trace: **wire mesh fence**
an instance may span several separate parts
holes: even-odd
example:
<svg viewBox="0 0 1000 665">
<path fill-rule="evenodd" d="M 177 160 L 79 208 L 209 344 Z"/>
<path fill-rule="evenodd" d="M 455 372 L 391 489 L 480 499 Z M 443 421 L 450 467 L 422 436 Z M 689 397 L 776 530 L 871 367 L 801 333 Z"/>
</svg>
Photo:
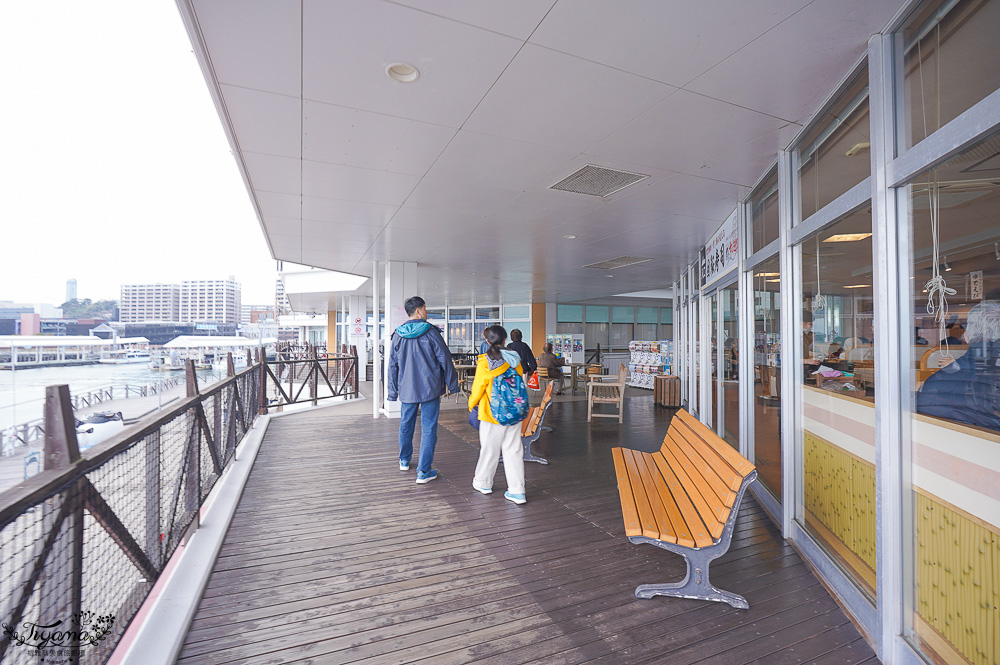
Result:
<svg viewBox="0 0 1000 665">
<path fill-rule="evenodd" d="M 350 354 L 327 355 L 323 357 L 311 352 L 305 357 L 289 357 L 279 355 L 277 359 L 266 361 L 261 375 L 262 391 L 267 400 L 261 405 L 264 413 L 269 409 L 286 405 L 310 402 L 336 397 L 357 397 L 359 393 L 358 358 L 355 350 Z"/>
<path fill-rule="evenodd" d="M 70 662 L 92 665 L 106 662 L 169 560 L 198 516 L 199 510 L 259 412 L 262 365 L 256 365 L 205 390 L 203 394 L 190 397 L 133 431 L 107 441 L 87 451 L 80 461 L 66 469 L 48 470 L 3 495 L 0 506 L 0 665 Z"/>
</svg>

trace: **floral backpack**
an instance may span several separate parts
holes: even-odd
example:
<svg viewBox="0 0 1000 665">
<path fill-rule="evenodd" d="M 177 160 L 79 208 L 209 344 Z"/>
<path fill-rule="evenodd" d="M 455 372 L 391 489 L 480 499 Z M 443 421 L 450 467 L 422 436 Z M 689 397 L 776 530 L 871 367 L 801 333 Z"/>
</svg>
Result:
<svg viewBox="0 0 1000 665">
<path fill-rule="evenodd" d="M 507 426 L 519 423 L 526 417 L 529 410 L 529 403 L 527 389 L 521 375 L 513 368 L 509 367 L 504 373 L 493 378 L 490 400 L 490 409 L 493 416 L 499 424 Z"/>
</svg>

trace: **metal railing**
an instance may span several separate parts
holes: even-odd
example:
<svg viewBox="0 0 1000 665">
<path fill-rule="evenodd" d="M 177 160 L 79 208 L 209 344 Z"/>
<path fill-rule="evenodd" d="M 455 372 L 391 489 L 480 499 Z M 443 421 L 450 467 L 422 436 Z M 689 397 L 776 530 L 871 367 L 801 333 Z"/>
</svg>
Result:
<svg viewBox="0 0 1000 665">
<path fill-rule="evenodd" d="M 268 398 L 260 403 L 261 414 L 267 413 L 268 408 L 276 408 L 291 404 L 310 402 L 315 406 L 319 400 L 337 397 L 359 397 L 359 376 L 357 350 L 352 346 L 349 354 L 321 355 L 315 346 L 299 352 L 279 352 L 275 360 L 266 360 L 260 375 L 260 394 Z"/>
<path fill-rule="evenodd" d="M 185 535 L 197 525 L 200 508 L 262 408 L 263 367 L 259 363 L 199 392 L 191 365 L 186 399 L 79 455 L 68 386 L 52 386 L 46 390 L 45 471 L 0 496 L 0 621 L 4 626 L 0 644 L 0 665 L 69 660 L 87 665 L 105 663 Z"/>
</svg>

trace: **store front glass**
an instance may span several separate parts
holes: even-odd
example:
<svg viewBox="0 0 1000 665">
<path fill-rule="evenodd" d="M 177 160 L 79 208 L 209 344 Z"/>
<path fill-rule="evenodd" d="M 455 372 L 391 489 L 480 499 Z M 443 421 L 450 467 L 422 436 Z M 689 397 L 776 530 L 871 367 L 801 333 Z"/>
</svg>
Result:
<svg viewBox="0 0 1000 665">
<path fill-rule="evenodd" d="M 910 391 L 909 491 L 913 520 L 908 540 L 912 548 L 911 605 L 907 637 L 919 648 L 947 662 L 968 662 L 985 665 L 1000 662 L 1000 368 L 1000 161 L 1000 132 L 921 175 L 903 189 L 902 206 L 910 232 L 912 335 L 907 362 L 911 369 Z"/>
<path fill-rule="evenodd" d="M 739 403 L 739 382 L 738 368 L 739 364 L 738 321 L 738 289 L 735 285 L 720 291 L 721 329 L 722 346 L 720 364 L 722 384 L 721 436 L 731 445 L 739 451 L 740 408 Z"/>
<path fill-rule="evenodd" d="M 767 176 L 751 196 L 748 208 L 749 220 L 749 242 L 747 246 L 748 256 L 762 249 L 779 238 L 778 178 L 776 167 Z"/>
<path fill-rule="evenodd" d="M 780 375 L 781 355 L 780 313 L 780 263 L 777 255 L 754 268 L 753 279 L 754 325 L 754 415 L 753 440 L 754 462 L 757 467 L 759 481 L 780 501 L 782 497 L 782 465 L 780 420 L 781 404 L 781 379 Z"/>
<path fill-rule="evenodd" d="M 873 321 L 872 218 L 869 205 L 805 238 L 801 244 L 801 314 L 802 358 L 796 364 L 801 390 L 801 432 L 797 440 L 802 452 L 803 501 L 797 518 L 871 600 L 876 595 L 875 396 L 875 361 L 873 341 L 880 331 Z"/>
<path fill-rule="evenodd" d="M 720 387 L 719 379 L 720 357 L 718 344 L 719 322 L 719 296 L 716 292 L 709 298 L 710 330 L 706 332 L 709 338 L 704 341 L 709 344 L 711 380 L 710 392 L 711 408 L 710 412 L 711 418 L 707 419 L 710 425 L 718 416 L 718 395 Z"/>
</svg>

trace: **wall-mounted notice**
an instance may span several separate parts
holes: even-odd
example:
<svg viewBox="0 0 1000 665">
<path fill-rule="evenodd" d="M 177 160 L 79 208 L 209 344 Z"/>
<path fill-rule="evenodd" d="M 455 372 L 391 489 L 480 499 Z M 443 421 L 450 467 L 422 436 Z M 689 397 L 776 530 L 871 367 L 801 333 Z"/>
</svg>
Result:
<svg viewBox="0 0 1000 665">
<path fill-rule="evenodd" d="M 724 222 L 704 247 L 701 264 L 701 278 L 702 286 L 708 285 L 737 265 L 739 248 L 736 217 L 734 213 Z"/>
</svg>

